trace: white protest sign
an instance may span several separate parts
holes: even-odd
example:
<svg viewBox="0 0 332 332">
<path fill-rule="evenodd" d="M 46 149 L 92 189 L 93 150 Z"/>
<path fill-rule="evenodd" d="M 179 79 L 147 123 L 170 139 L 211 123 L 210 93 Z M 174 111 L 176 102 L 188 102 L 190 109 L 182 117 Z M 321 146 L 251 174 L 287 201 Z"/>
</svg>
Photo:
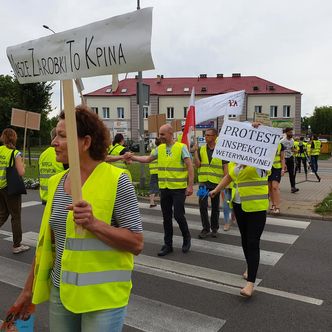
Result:
<svg viewBox="0 0 332 332">
<path fill-rule="evenodd" d="M 152 8 L 146 8 L 79 27 L 7 48 L 7 55 L 16 77 L 21 84 L 47 81 L 71 79 L 111 74 L 133 72 L 154 69 L 151 53 Z"/>
<path fill-rule="evenodd" d="M 201 99 L 195 102 L 196 124 L 225 115 L 225 114 L 232 115 L 238 115 L 242 114 L 245 95 L 245 90 L 240 90 L 242 91 L 237 91 L 213 96 Z"/>
<path fill-rule="evenodd" d="M 282 129 L 264 126 L 259 126 L 258 128 L 254 128 L 250 123 L 246 123 L 226 120 L 220 132 L 217 144 L 214 150 L 213 156 L 220 159 L 234 162 L 245 165 L 252 166 L 265 170 L 270 170 L 273 164 L 273 163 L 280 138 L 282 134 Z"/>
</svg>

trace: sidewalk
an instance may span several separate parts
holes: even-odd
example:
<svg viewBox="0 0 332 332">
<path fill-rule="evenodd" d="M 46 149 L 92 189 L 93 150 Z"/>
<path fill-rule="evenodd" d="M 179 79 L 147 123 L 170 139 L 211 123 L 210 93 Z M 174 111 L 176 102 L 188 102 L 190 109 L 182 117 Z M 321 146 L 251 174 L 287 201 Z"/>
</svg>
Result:
<svg viewBox="0 0 332 332">
<path fill-rule="evenodd" d="M 332 221 L 332 215 L 328 216 L 323 216 L 314 212 L 316 204 L 321 202 L 328 194 L 332 192 L 332 157 L 329 160 L 319 161 L 319 167 L 323 171 L 318 173 L 321 178 L 321 182 L 318 182 L 314 174 L 308 174 L 308 181 L 299 183 L 305 179 L 304 173 L 297 174 L 296 177 L 297 187 L 300 190 L 296 193 L 291 193 L 288 173 L 283 177 L 280 185 L 281 195 L 281 204 L 280 208 L 281 214 L 277 217 L 301 218 Z M 198 206 L 198 197 L 195 195 L 198 189 L 198 185 L 194 185 L 194 194 L 186 198 L 186 206 Z"/>
</svg>

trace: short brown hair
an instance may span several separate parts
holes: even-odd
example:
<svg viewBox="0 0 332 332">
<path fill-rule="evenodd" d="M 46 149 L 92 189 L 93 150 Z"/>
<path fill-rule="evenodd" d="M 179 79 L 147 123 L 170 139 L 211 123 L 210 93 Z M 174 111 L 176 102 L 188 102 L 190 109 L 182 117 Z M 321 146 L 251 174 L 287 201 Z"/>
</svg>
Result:
<svg viewBox="0 0 332 332">
<path fill-rule="evenodd" d="M 7 148 L 14 149 L 16 145 L 17 139 L 17 135 L 15 131 L 11 128 L 7 128 L 5 129 L 4 129 L 1 135 L 0 139 Z"/>
<path fill-rule="evenodd" d="M 91 109 L 84 105 L 80 105 L 75 107 L 75 112 L 77 127 L 77 134 L 79 138 L 83 138 L 87 135 L 91 137 L 91 144 L 89 150 L 90 157 L 94 160 L 104 160 L 107 154 L 107 149 L 109 145 L 110 141 L 110 135 L 108 130 L 104 124 L 96 114 L 90 110 Z M 59 115 L 59 119 L 65 119 L 65 114 L 63 110 Z"/>
</svg>

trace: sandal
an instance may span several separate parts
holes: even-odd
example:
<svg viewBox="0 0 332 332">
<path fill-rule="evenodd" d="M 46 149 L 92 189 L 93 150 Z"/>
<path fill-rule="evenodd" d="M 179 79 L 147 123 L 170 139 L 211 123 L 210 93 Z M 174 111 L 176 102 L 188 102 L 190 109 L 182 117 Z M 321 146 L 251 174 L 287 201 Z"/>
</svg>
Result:
<svg viewBox="0 0 332 332">
<path fill-rule="evenodd" d="M 270 213 L 273 213 L 275 211 L 276 207 L 275 205 L 272 205 L 270 209 Z"/>
<path fill-rule="evenodd" d="M 280 213 L 280 209 L 276 207 L 275 208 L 272 213 L 275 215 L 279 215 Z"/>
</svg>

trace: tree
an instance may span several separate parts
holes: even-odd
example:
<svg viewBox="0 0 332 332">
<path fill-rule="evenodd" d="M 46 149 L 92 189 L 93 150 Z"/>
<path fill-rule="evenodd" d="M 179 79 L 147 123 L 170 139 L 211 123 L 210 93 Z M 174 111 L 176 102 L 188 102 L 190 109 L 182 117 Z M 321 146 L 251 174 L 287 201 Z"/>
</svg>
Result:
<svg viewBox="0 0 332 332">
<path fill-rule="evenodd" d="M 45 82 L 26 84 L 20 84 L 16 78 L 8 75 L 0 75 L 0 131 L 9 126 L 10 126 L 11 112 L 11 108 L 17 108 L 41 114 L 41 122 L 40 131 L 36 131 L 30 132 L 29 138 L 42 143 L 47 144 L 49 143 L 49 133 L 52 125 L 46 115 L 51 111 L 51 100 L 53 83 Z M 14 128 L 17 130 L 19 138 L 23 137 L 23 129 Z"/>
<path fill-rule="evenodd" d="M 314 133 L 318 135 L 330 135 L 332 132 L 332 106 L 323 106 L 319 107 L 315 107 L 314 113 L 313 115 L 310 119 L 310 123 L 313 134 Z"/>
</svg>

